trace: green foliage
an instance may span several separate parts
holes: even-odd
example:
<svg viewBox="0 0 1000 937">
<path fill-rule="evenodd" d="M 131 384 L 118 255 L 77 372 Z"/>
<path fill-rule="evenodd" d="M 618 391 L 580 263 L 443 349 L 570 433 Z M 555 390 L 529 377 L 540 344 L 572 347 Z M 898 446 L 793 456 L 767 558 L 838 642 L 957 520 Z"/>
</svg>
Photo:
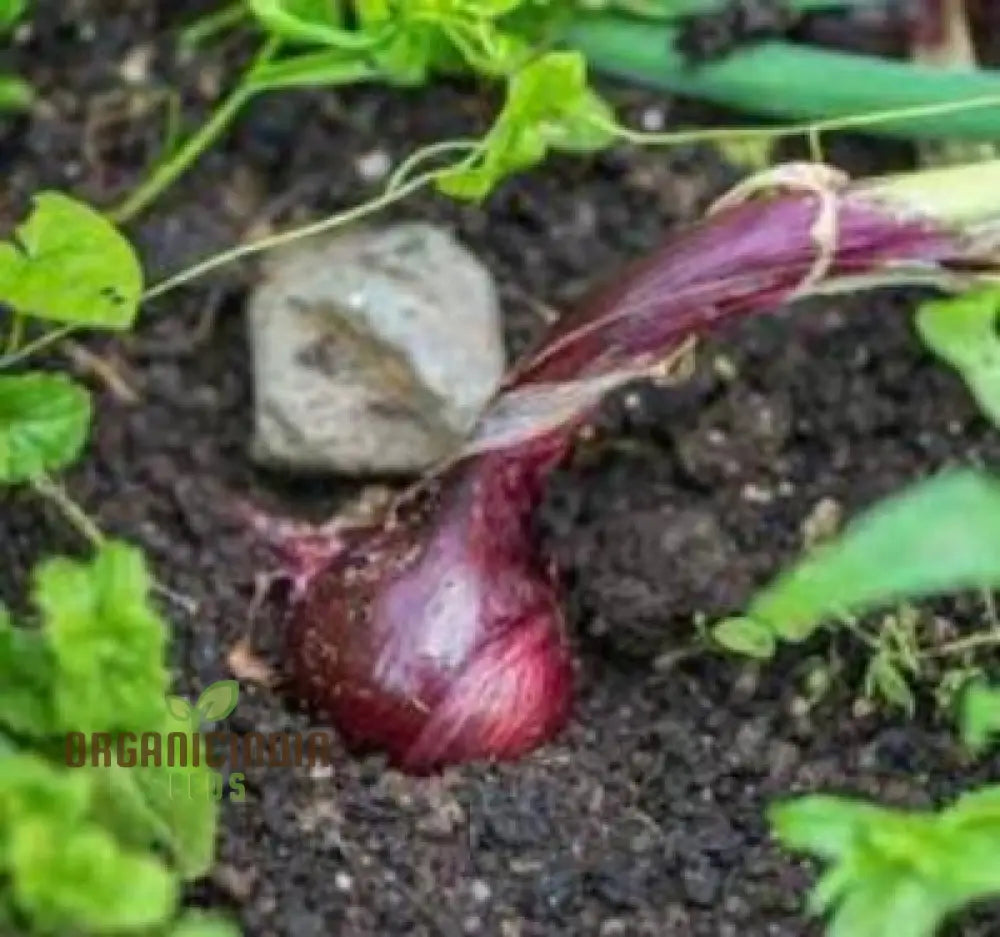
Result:
<svg viewBox="0 0 1000 937">
<path fill-rule="evenodd" d="M 464 70 L 492 77 L 509 75 L 526 61 L 541 23 L 568 5 L 530 0 L 356 0 L 351 4 L 357 28 L 345 28 L 337 4 L 315 0 L 247 0 L 250 9 L 268 33 L 294 45 L 321 47 L 367 60 L 385 81 L 408 86 L 423 83 L 434 73 Z"/>
<path fill-rule="evenodd" d="M 28 109 L 35 100 L 35 92 L 29 84 L 17 76 L 0 74 L 0 111 L 22 111 Z"/>
<path fill-rule="evenodd" d="M 4 32 L 8 30 L 20 20 L 26 10 L 27 0 L 0 0 L 0 32 Z"/>
<path fill-rule="evenodd" d="M 778 640 L 801 641 L 811 636 L 825 618 L 860 613 L 895 600 L 998 585 L 1000 575 L 1000 483 L 983 473 L 958 469 L 923 481 L 877 505 L 853 523 L 833 542 L 818 548 L 754 597 L 747 614 L 755 629 L 766 625 Z"/>
<path fill-rule="evenodd" d="M 91 404 L 89 394 L 72 380 L 60 374 L 29 373 L 15 376 L 0 376 L 0 485 L 28 481 L 46 472 L 63 468 L 78 457 L 87 439 L 91 420 Z"/>
<path fill-rule="evenodd" d="M 443 173 L 437 182 L 441 190 L 457 198 L 481 200 L 506 176 L 541 162 L 550 150 L 581 152 L 597 150 L 608 146 L 615 137 L 613 114 L 608 106 L 588 87 L 585 62 L 581 54 L 570 52 L 552 52 L 536 60 L 510 78 L 507 101 L 497 121 L 485 138 L 476 164 Z"/>
<path fill-rule="evenodd" d="M 132 247 L 100 213 L 60 193 L 46 192 L 36 195 L 34 210 L 10 242 L 0 243 L 0 301 L 22 313 L 51 321 L 111 329 L 123 329 L 131 326 L 137 312 L 143 285 L 142 272 Z"/>
<path fill-rule="evenodd" d="M 774 806 L 769 815 L 774 835 L 787 848 L 817 856 L 831 865 L 812 892 L 810 912 L 829 917 L 828 937 L 931 937 L 948 916 L 976 901 L 1000 893 L 1000 785 L 966 795 L 941 812 L 911 812 L 883 808 L 853 800 L 822 796 L 809 796 Z"/>
<path fill-rule="evenodd" d="M 959 371 L 986 416 L 1000 426 L 1000 336 L 997 331 L 997 320 L 1000 313 L 1000 288 L 993 287 L 974 291 L 957 297 L 923 303 L 916 317 L 917 329 L 924 343 L 943 360 Z"/>
<path fill-rule="evenodd" d="M 199 911 L 188 911 L 169 931 L 167 937 L 239 937 L 240 932 L 237 926 L 220 916 Z"/>
<path fill-rule="evenodd" d="M 1000 687 L 992 686 L 980 678 L 969 682 L 961 696 L 960 705 L 960 729 L 963 742 L 973 753 L 980 754 L 984 752 L 1000 733 Z"/>
<path fill-rule="evenodd" d="M 54 665 L 48 646 L 39 631 L 15 627 L 7 611 L 0 605 L 0 729 L 18 736 L 42 737 L 51 733 L 56 722 L 51 690 L 54 684 Z"/>
<path fill-rule="evenodd" d="M 0 111 L 10 110 L 15 111 L 27 109 L 33 103 L 35 96 L 32 87 L 19 77 L 12 75 L 0 74 Z M 23 15 L 27 5 L 26 0 L 0 0 L 0 37 L 9 32 Z"/>
<path fill-rule="evenodd" d="M 186 732 L 193 747 L 192 726 L 169 715 L 164 694 L 168 686 L 164 624 L 148 600 L 149 578 L 139 551 L 111 541 L 88 563 L 52 558 L 36 569 L 34 597 L 40 615 L 36 627 L 14 625 L 6 613 L 0 614 L 0 738 L 18 742 L 0 747 L 0 907 L 10 906 L 26 932 L 42 935 L 61 933 L 119 933 L 169 925 L 175 915 L 182 882 L 206 874 L 213 859 L 218 804 L 208 794 L 210 768 L 196 767 L 121 766 L 115 763 L 68 767 L 63 756 L 66 732 L 159 733 Z M 195 916 L 179 921 L 174 930 L 185 937 L 213 937 L 235 933 L 219 920 Z M 220 713 L 232 697 L 228 683 L 205 699 L 205 711 Z"/>
<path fill-rule="evenodd" d="M 166 627 L 148 600 L 149 580 L 141 553 L 123 544 L 112 543 L 103 548 L 92 563 L 86 564 L 63 558 L 47 560 L 35 573 L 34 599 L 44 618 L 46 636 L 57 670 L 54 698 L 59 731 L 140 731 L 163 722 L 169 678 L 164 662 Z"/>
<path fill-rule="evenodd" d="M 733 617 L 719 622 L 713 627 L 711 636 L 713 641 L 723 648 L 736 654 L 761 660 L 767 660 L 774 656 L 776 645 L 774 633 L 766 624 L 747 617 Z"/>
</svg>

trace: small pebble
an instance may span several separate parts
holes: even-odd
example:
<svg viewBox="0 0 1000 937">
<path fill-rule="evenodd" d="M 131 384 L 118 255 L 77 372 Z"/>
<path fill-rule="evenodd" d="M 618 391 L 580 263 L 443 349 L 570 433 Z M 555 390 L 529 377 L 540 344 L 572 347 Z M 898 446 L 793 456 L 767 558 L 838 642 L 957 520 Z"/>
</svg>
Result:
<svg viewBox="0 0 1000 937">
<path fill-rule="evenodd" d="M 364 181 L 372 183 L 382 181 L 389 173 L 392 167 L 391 160 L 389 154 L 383 150 L 374 150 L 358 157 L 355 163 L 355 168 L 359 177 Z"/>
</svg>

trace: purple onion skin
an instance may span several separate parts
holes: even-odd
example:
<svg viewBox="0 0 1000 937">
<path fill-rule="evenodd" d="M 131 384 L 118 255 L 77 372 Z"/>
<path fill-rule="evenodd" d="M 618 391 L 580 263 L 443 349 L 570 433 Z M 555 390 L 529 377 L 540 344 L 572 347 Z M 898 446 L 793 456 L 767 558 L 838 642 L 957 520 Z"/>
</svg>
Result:
<svg viewBox="0 0 1000 937">
<path fill-rule="evenodd" d="M 328 715 L 352 750 L 383 750 L 395 766 L 420 774 L 473 759 L 514 759 L 555 736 L 570 715 L 573 678 L 559 587 L 550 563 L 539 555 L 531 521 L 548 475 L 568 451 L 575 431 L 589 414 L 582 411 L 525 442 L 465 458 L 420 483 L 399 501 L 379 525 L 350 532 L 341 551 L 313 577 L 291 610 L 287 632 L 289 663 L 300 694 L 317 710 Z M 817 252 L 812 233 L 819 205 L 817 196 L 799 192 L 726 210 L 670 241 L 555 326 L 506 378 L 496 399 L 513 389 L 597 376 L 666 355 L 687 338 L 736 315 L 773 308 L 792 295 L 814 268 Z M 838 201 L 838 233 L 828 275 L 871 272 L 897 260 L 946 262 L 961 253 L 948 234 L 920 219 L 901 220 L 869 200 L 848 196 Z"/>
<path fill-rule="evenodd" d="M 525 753 L 557 733 L 569 716 L 572 693 L 572 663 L 555 576 L 537 554 L 530 527 L 544 476 L 566 446 L 563 437 L 534 444 L 531 455 L 492 454 L 459 464 L 400 502 L 382 526 L 354 533 L 329 567 L 316 576 L 293 611 L 288 634 L 291 664 L 303 696 L 329 715 L 352 750 L 384 750 L 393 764 L 412 773 L 426 773 L 449 764 L 484 758 L 511 759 Z"/>
</svg>

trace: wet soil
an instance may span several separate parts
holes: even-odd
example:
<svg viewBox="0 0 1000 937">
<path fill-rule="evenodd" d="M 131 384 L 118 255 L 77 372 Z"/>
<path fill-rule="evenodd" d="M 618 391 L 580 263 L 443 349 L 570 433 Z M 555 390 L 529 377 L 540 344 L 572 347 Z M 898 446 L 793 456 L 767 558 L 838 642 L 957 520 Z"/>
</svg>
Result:
<svg viewBox="0 0 1000 937">
<path fill-rule="evenodd" d="M 893 804 L 930 805 L 999 773 L 997 764 L 970 765 L 925 698 L 916 719 L 856 705 L 860 663 L 851 659 L 829 694 L 813 707 L 802 705 L 804 670 L 827 643 L 787 652 L 763 670 L 706 654 L 686 658 L 696 620 L 733 610 L 802 547 L 804 523 L 823 499 L 835 499 L 848 515 L 916 478 L 954 463 L 997 463 L 1000 447 L 958 381 L 921 350 L 908 317 L 917 294 L 889 292 L 813 303 L 731 328 L 701 349 L 694 379 L 678 388 L 638 387 L 613 399 L 551 489 L 542 528 L 564 571 L 578 665 L 578 701 L 572 725 L 553 745 L 515 765 L 473 765 L 418 781 L 340 753 L 330 770 L 250 769 L 247 803 L 225 805 L 216 873 L 192 892 L 191 901 L 232 909 L 250 937 L 384 937 L 388 935 L 800 937 L 821 932 L 799 910 L 814 869 L 778 851 L 768 838 L 763 813 L 773 799 L 804 790 L 855 792 Z M 106 530 L 143 545 L 163 582 L 196 602 L 196 611 L 169 605 L 178 691 L 192 694 L 228 673 L 232 650 L 243 642 L 277 668 L 280 624 L 272 609 L 251 616 L 252 581 L 264 562 L 227 509 L 244 497 L 275 512 L 319 517 L 357 490 L 344 480 L 297 481 L 256 471 L 249 460 L 251 389 L 243 307 L 255 276 L 253 267 L 238 267 L 150 305 L 134 336 L 86 341 L 140 397 L 130 405 L 87 370 L 80 372 L 100 400 L 95 440 L 68 487 Z M 179 91 L 192 126 L 248 50 L 240 40 L 179 60 L 169 36 L 199 4 L 43 2 L 33 34 L 23 36 L 14 58 L 42 91 L 43 104 L 30 119 L 3 120 L 1 214 L 10 221 L 37 187 L 68 188 L 104 205 L 126 191 L 157 152 L 165 91 Z M 419 145 L 484 125 L 494 101 L 471 87 L 440 85 L 428 90 L 285 94 L 255 102 L 225 141 L 133 228 L 152 280 L 247 235 L 358 202 L 373 188 L 363 177 L 366 156 L 381 152 L 396 160 Z M 486 262 L 501 284 L 512 355 L 542 328 L 546 311 L 566 304 L 699 211 L 738 176 L 710 148 L 661 152 L 614 151 L 592 159 L 559 159 L 503 187 L 482 209 L 419 197 L 387 216 L 427 219 L 451 226 Z M 19 605 L 30 564 L 44 553 L 83 549 L 62 518 L 26 495 L 5 495 L 0 521 L 1 594 Z M 230 729 L 268 732 L 309 727 L 310 718 L 280 693 L 245 679 Z M 671 123 L 714 115 L 688 105 L 618 87 L 610 91 L 629 119 Z M 857 172 L 907 164 L 908 149 L 847 141 L 831 146 L 830 157 Z M 984 611 L 972 599 L 938 609 L 960 630 L 982 627 Z M 964 916 L 953 935 L 996 934 L 1000 908 Z"/>
</svg>

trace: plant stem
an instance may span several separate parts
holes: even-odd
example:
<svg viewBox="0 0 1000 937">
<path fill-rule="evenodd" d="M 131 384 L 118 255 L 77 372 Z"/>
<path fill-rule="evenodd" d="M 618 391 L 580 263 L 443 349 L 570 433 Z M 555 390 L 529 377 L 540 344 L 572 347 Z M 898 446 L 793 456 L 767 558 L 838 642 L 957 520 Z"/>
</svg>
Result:
<svg viewBox="0 0 1000 937">
<path fill-rule="evenodd" d="M 924 649 L 920 652 L 920 656 L 926 658 L 933 658 L 957 655 L 986 647 L 993 647 L 1000 646 L 1000 634 L 994 631 L 986 633 L 981 633 L 934 647 Z"/>
<path fill-rule="evenodd" d="M 964 100 L 872 111 L 851 115 L 801 123 L 747 126 L 720 126 L 677 131 L 655 132 L 640 131 L 617 124 L 595 122 L 596 125 L 616 134 L 627 142 L 643 146 L 669 145 L 763 139 L 774 140 L 797 136 L 808 137 L 812 142 L 829 132 L 871 128 L 883 123 L 904 120 L 938 118 L 958 112 L 978 110 L 984 108 L 1000 108 L 1000 93 Z"/>
<path fill-rule="evenodd" d="M 3 355 L 8 356 L 16 353 L 23 341 L 25 321 L 25 317 L 21 312 L 14 310 L 11 315 L 11 323 L 6 344 Z"/>
<path fill-rule="evenodd" d="M 884 59 L 843 53 L 778 41 L 766 42 L 736 51 L 721 60 L 692 66 L 676 47 L 677 28 L 604 15 L 578 17 L 563 36 L 564 45 L 581 50 L 596 69 L 657 88 L 698 97 L 751 112 L 786 118 L 843 118 L 878 110 L 904 110 L 914 106 L 953 104 L 971 99 L 1000 98 L 1000 73 L 988 71 L 946 71 Z M 1000 108 L 984 108 L 940 113 L 935 117 L 885 117 L 866 125 L 870 131 L 893 136 L 993 141 L 1000 137 Z"/>
<path fill-rule="evenodd" d="M 432 171 L 416 177 L 391 189 L 387 189 L 374 199 L 318 221 L 250 243 L 241 245 L 213 256 L 149 288 L 143 296 L 143 300 L 149 300 L 160 296 L 216 269 L 240 259 L 317 235 L 368 216 L 406 197 L 424 187 L 436 178 L 440 171 Z"/>
<path fill-rule="evenodd" d="M 73 528 L 95 549 L 102 547 L 107 541 L 106 535 L 82 507 L 75 502 L 62 485 L 45 475 L 39 475 L 31 481 L 31 485 L 38 494 L 55 505 Z M 190 615 L 198 614 L 198 602 L 194 598 L 175 591 L 154 579 L 150 583 L 151 591 L 183 609 Z"/>
<path fill-rule="evenodd" d="M 93 547 L 98 548 L 106 542 L 106 537 L 99 527 L 79 505 L 71 498 L 62 485 L 45 475 L 41 475 L 32 480 L 32 486 L 38 494 L 55 504 L 74 529 Z"/>
<path fill-rule="evenodd" d="M 180 38 L 181 45 L 192 50 L 217 34 L 233 28 L 248 18 L 249 10 L 244 0 L 238 0 L 212 13 L 208 14 L 200 18 L 183 29 Z"/>
<path fill-rule="evenodd" d="M 4 370 L 23 361 L 52 344 L 61 340 L 82 327 L 75 324 L 69 324 L 46 332 L 37 338 L 23 345 L 16 351 L 11 352 L 0 357 L 0 371 Z"/>
<path fill-rule="evenodd" d="M 165 162 L 160 164 L 144 182 L 118 207 L 109 213 L 109 217 L 117 224 L 127 223 L 146 208 L 199 158 L 224 132 L 238 112 L 254 93 L 251 83 L 255 71 L 271 60 L 280 47 L 279 40 L 271 38 L 265 44 L 252 64 L 236 86 L 216 109 L 209 119 Z"/>
</svg>

